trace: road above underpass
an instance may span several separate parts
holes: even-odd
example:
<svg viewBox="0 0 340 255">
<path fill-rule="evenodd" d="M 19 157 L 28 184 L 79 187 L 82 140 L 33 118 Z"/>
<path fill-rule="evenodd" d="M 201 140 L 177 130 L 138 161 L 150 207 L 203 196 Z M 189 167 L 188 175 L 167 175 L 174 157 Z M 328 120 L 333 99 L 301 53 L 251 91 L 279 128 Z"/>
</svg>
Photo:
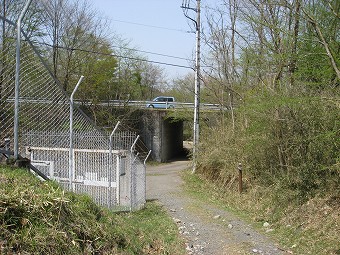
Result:
<svg viewBox="0 0 340 255">
<path fill-rule="evenodd" d="M 112 100 L 108 101 L 102 101 L 95 104 L 97 105 L 119 107 L 129 107 L 144 108 L 148 109 L 147 105 L 151 104 L 154 101 L 141 101 Z M 66 100 L 59 100 L 51 99 L 37 98 L 19 97 L 19 103 L 40 104 L 69 104 L 70 102 Z M 199 107 L 202 110 L 226 111 L 228 111 L 232 108 L 218 104 L 212 103 L 201 103 Z M 171 105 L 173 105 L 175 109 L 194 109 L 194 103 L 180 102 L 172 102 Z M 87 105 L 89 106 L 94 104 L 90 101 L 86 101 L 74 100 L 74 103 L 78 105 Z M 7 98 L 5 102 L 13 102 L 16 100 L 13 98 Z M 162 104 L 162 102 L 158 102 L 158 104 Z M 158 109 L 156 108 L 148 108 L 151 109 Z M 165 101 L 163 104 L 166 105 Z"/>
</svg>

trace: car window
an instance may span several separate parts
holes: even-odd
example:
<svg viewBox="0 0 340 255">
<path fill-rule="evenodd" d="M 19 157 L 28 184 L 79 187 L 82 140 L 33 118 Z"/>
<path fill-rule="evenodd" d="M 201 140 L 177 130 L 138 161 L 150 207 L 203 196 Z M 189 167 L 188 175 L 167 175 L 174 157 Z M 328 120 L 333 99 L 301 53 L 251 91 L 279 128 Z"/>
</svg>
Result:
<svg viewBox="0 0 340 255">
<path fill-rule="evenodd" d="M 174 102 L 174 98 L 172 97 L 157 97 L 152 100 L 155 102 Z"/>
</svg>

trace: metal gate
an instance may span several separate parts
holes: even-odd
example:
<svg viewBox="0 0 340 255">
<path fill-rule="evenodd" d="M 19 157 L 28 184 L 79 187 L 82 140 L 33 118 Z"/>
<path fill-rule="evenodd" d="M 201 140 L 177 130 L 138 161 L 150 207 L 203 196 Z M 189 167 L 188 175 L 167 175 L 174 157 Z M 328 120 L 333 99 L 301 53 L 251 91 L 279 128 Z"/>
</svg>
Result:
<svg viewBox="0 0 340 255">
<path fill-rule="evenodd" d="M 28 147 L 26 149 L 32 164 L 51 179 L 60 183 L 65 189 L 79 193 L 84 193 L 90 195 L 97 204 L 111 208 L 115 210 L 131 210 L 140 209 L 145 204 L 145 165 L 135 158 L 135 155 L 132 159 L 130 152 L 126 150 L 117 150 L 79 149 L 74 149 L 74 174 L 70 174 L 69 164 L 67 164 L 69 155 L 69 148 Z"/>
</svg>

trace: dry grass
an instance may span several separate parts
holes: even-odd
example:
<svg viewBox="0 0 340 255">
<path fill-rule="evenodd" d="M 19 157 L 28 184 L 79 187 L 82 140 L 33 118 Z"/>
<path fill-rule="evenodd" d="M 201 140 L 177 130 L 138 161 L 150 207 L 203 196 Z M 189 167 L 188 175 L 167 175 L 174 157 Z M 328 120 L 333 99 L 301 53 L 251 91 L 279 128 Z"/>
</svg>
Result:
<svg viewBox="0 0 340 255">
<path fill-rule="evenodd" d="M 183 176 L 187 184 L 187 191 L 196 196 L 202 199 L 215 202 L 222 207 L 235 213 L 265 233 L 263 226 L 263 222 L 268 222 L 274 231 L 267 234 L 278 241 L 284 249 L 294 254 L 306 254 L 321 255 L 328 254 L 336 255 L 340 254 L 340 202 L 339 197 L 316 197 L 301 205 L 288 198 L 293 197 L 292 191 L 279 189 L 275 187 L 264 188 L 259 186 L 248 187 L 246 191 L 242 194 L 238 194 L 236 183 L 228 190 L 223 189 L 219 186 L 206 180 L 201 177 L 187 173 Z"/>
<path fill-rule="evenodd" d="M 180 255 L 184 253 L 184 246 L 179 236 L 177 227 L 162 207 L 154 203 L 148 203 L 145 209 L 131 213 L 114 213 L 98 206 L 87 196 L 64 192 L 56 183 L 40 181 L 25 170 L 5 168 L 0 167 L 0 254 L 114 254 L 176 254 Z"/>
<path fill-rule="evenodd" d="M 309 200 L 301 206 L 291 207 L 288 213 L 281 218 L 275 225 L 279 226 L 282 234 L 287 236 L 287 240 L 291 242 L 298 254 L 333 254 L 335 255 L 340 254 L 340 199 L 330 196 L 322 198 L 318 197 Z"/>
</svg>

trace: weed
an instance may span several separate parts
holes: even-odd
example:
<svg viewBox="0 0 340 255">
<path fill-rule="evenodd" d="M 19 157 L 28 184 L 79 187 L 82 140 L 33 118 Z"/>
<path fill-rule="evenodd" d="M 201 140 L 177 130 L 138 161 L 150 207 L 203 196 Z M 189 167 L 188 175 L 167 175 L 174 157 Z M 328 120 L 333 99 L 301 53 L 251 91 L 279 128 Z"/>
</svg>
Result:
<svg viewBox="0 0 340 255">
<path fill-rule="evenodd" d="M 5 168 L 0 168 L 0 249 L 0 253 L 59 254 L 183 254 L 184 246 L 180 240 L 176 226 L 166 213 L 164 209 L 155 203 L 148 203 L 144 209 L 134 213 L 115 213 L 107 209 L 97 206 L 89 196 L 65 192 L 54 182 L 42 182 L 26 171 L 21 169 Z"/>
<path fill-rule="evenodd" d="M 296 254 L 313 254 L 317 255 L 330 254 L 336 254 L 339 247 L 339 242 L 338 238 L 340 231 L 340 204 L 337 196 L 316 197 L 301 205 L 289 200 L 292 195 L 292 190 L 279 187 L 273 187 L 267 188 L 259 186 L 254 186 L 243 194 L 239 194 L 236 189 L 226 190 L 208 180 L 201 175 L 193 175 L 187 172 L 182 175 L 186 183 L 186 191 L 191 195 L 204 201 L 213 202 L 223 208 L 232 212 L 247 221 L 251 223 L 261 231 L 263 222 L 269 222 L 274 230 L 270 235 L 283 245 L 282 246 Z"/>
</svg>

